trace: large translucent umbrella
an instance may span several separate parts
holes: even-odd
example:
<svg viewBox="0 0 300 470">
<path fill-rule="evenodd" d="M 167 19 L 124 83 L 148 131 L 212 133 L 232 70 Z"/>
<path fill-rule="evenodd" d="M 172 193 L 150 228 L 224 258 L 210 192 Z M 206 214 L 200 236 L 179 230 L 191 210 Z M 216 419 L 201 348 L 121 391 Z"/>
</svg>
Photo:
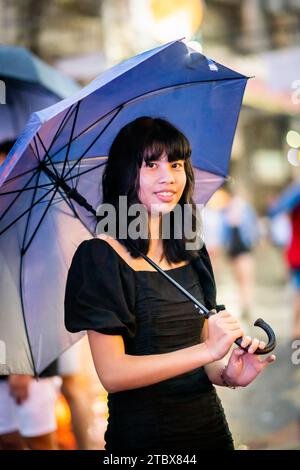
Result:
<svg viewBox="0 0 300 470">
<path fill-rule="evenodd" d="M 196 199 L 198 203 L 205 203 L 227 177 L 231 150 L 247 77 L 216 63 L 188 47 L 181 41 L 175 41 L 133 57 L 106 71 L 83 89 L 53 106 L 32 115 L 28 125 L 12 150 L 0 173 L 0 254 L 2 269 L 0 291 L 2 305 L 0 323 L 0 339 L 6 344 L 6 363 L 0 366 L 0 373 L 27 373 L 40 372 L 78 337 L 65 331 L 63 306 L 65 283 L 72 256 L 80 242 L 95 235 L 96 220 L 93 214 L 101 199 L 99 185 L 110 145 L 120 128 L 137 117 L 146 115 L 165 118 L 180 129 L 188 138 L 192 147 L 192 161 L 195 169 L 198 189 Z"/>
</svg>

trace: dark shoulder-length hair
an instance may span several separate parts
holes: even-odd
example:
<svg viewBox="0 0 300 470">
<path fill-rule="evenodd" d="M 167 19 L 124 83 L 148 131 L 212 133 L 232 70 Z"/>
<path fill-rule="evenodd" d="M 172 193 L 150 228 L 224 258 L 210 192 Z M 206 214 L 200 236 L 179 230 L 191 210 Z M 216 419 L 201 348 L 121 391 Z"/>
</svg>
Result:
<svg viewBox="0 0 300 470">
<path fill-rule="evenodd" d="M 113 204 L 119 221 L 119 196 L 127 196 L 127 207 L 129 208 L 132 204 L 141 203 L 138 197 L 139 185 L 139 172 L 144 160 L 147 162 L 159 160 L 164 152 L 167 154 L 169 163 L 180 159 L 184 161 L 186 176 L 186 184 L 182 195 L 178 203 L 181 207 L 182 218 L 180 218 L 182 238 L 174 238 L 176 220 L 174 209 L 169 213 L 170 221 L 170 238 L 163 237 L 163 255 L 170 264 L 185 260 L 191 260 L 199 255 L 199 248 L 186 250 L 186 242 L 195 243 L 197 236 L 202 248 L 201 240 L 198 233 L 186 234 L 184 230 L 186 214 L 189 213 L 190 224 L 192 232 L 199 226 L 200 216 L 196 209 L 196 205 L 192 198 L 194 187 L 194 175 L 191 162 L 191 150 L 189 142 L 185 135 L 169 122 L 159 118 L 153 118 L 145 116 L 136 119 L 123 127 L 116 136 L 110 148 L 107 165 L 104 171 L 102 181 L 103 203 Z M 150 246 L 150 238 L 131 239 L 128 232 L 128 227 L 133 217 L 127 217 L 126 238 L 119 238 L 119 226 L 117 222 L 116 233 L 118 241 L 123 244 L 134 258 L 141 256 L 129 245 L 128 240 L 140 249 L 143 254 L 147 254 Z M 184 205 L 188 205 L 184 212 Z M 124 235 L 124 226 L 122 231 Z"/>
</svg>

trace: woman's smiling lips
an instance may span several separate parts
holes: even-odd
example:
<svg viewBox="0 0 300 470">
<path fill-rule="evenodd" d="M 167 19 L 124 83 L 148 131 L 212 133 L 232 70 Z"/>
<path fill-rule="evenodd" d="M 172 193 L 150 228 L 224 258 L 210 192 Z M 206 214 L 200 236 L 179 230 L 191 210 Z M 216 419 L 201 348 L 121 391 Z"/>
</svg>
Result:
<svg viewBox="0 0 300 470">
<path fill-rule="evenodd" d="M 175 195 L 175 191 L 171 190 L 173 191 L 162 191 L 154 193 L 161 201 L 166 202 L 171 202 L 173 199 Z"/>
</svg>

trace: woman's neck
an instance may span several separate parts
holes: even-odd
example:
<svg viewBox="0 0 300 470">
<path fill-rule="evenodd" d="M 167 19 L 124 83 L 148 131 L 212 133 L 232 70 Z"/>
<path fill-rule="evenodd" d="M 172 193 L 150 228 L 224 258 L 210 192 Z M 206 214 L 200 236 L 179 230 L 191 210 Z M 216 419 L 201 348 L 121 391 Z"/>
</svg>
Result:
<svg viewBox="0 0 300 470">
<path fill-rule="evenodd" d="M 147 255 L 153 259 L 154 260 L 160 261 L 163 254 L 163 242 L 160 236 L 161 217 L 159 216 L 153 216 L 152 214 L 151 218 L 149 215 L 149 225 L 148 223 L 150 244 L 149 249 Z"/>
</svg>

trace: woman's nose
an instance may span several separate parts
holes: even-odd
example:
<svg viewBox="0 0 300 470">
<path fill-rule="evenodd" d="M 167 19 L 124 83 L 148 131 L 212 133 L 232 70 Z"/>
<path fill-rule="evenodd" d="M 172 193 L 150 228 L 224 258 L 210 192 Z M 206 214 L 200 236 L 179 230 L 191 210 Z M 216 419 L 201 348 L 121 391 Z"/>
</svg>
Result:
<svg viewBox="0 0 300 470">
<path fill-rule="evenodd" d="M 162 168 L 161 171 L 159 178 L 159 182 L 164 183 L 162 182 L 166 182 L 170 183 L 175 182 L 175 177 L 173 173 L 172 169 L 166 168 Z"/>
</svg>

